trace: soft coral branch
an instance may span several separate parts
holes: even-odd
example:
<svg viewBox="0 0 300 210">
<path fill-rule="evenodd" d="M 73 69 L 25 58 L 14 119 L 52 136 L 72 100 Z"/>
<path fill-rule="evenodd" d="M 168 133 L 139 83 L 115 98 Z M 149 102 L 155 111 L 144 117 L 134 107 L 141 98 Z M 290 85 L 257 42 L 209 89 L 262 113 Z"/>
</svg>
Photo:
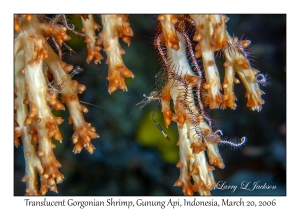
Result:
<svg viewBox="0 0 300 210">
<path fill-rule="evenodd" d="M 23 179 L 26 183 L 26 195 L 45 195 L 48 190 L 57 192 L 56 184 L 62 182 L 64 177 L 59 171 L 61 164 L 57 161 L 53 152 L 55 146 L 53 139 L 62 142 L 62 136 L 59 129 L 59 125 L 63 122 L 62 118 L 53 115 L 51 109 L 64 110 L 64 105 L 57 99 L 58 90 L 49 87 L 48 81 L 46 81 L 45 72 L 49 70 L 54 77 L 54 82 L 62 95 L 62 102 L 67 104 L 72 118 L 74 122 L 74 134 L 73 141 L 76 139 L 74 153 L 80 152 L 84 146 L 91 154 L 95 149 L 90 142 L 92 138 L 98 137 L 94 128 L 84 120 L 79 102 L 77 97 L 77 93 L 82 93 L 85 87 L 77 83 L 73 83 L 67 73 L 74 68 L 61 61 L 47 41 L 45 37 L 54 37 L 55 41 L 60 45 L 69 38 L 64 27 L 59 25 L 40 23 L 36 15 L 26 16 L 14 17 L 19 20 L 15 27 L 20 30 L 15 40 L 15 92 L 16 96 L 15 101 L 16 114 L 15 143 L 18 147 L 20 137 L 24 148 L 24 153 L 26 165 L 26 173 Z M 40 190 L 38 190 L 38 175 L 39 173 L 41 183 Z M 28 112 L 28 105 L 30 109 Z"/>
<path fill-rule="evenodd" d="M 109 82 L 108 92 L 111 93 L 118 89 L 128 91 L 124 80 L 129 77 L 134 78 L 133 74 L 125 65 L 122 59 L 122 55 L 126 53 L 121 47 L 119 43 L 119 38 L 122 38 L 124 42 L 126 42 L 129 46 L 130 42 L 130 37 L 134 35 L 129 25 L 128 18 L 126 15 L 101 15 L 103 27 L 102 31 L 99 35 L 98 44 L 103 45 L 104 50 L 107 55 L 107 59 L 106 63 L 107 63 L 109 67 L 108 74 L 107 78 Z"/>
<path fill-rule="evenodd" d="M 235 100 L 235 96 L 233 92 L 233 84 L 240 82 L 234 77 L 236 73 L 240 77 L 246 88 L 246 96 L 248 100 L 247 106 L 254 110 L 260 110 L 263 102 L 260 96 L 263 94 L 259 87 L 255 76 L 258 71 L 252 68 L 247 57 L 247 53 L 244 48 L 248 47 L 251 41 L 245 40 L 239 40 L 230 36 L 226 30 L 227 17 L 223 15 L 161 15 L 157 18 L 158 22 L 157 33 L 154 44 L 158 51 L 164 68 L 163 87 L 161 91 L 160 98 L 165 124 L 168 127 L 173 120 L 177 123 L 179 135 L 179 140 L 177 143 L 180 153 L 180 159 L 177 165 L 180 170 L 180 178 L 176 181 L 175 186 L 181 186 L 182 190 L 185 195 L 193 195 L 195 191 L 202 195 L 210 195 L 210 191 L 216 186 L 212 171 L 217 167 L 221 169 L 225 167 L 218 148 L 218 143 L 224 142 L 220 137 L 222 134 L 221 130 L 213 131 L 211 125 L 211 121 L 204 111 L 204 105 L 212 109 L 229 107 L 233 109 L 236 107 Z M 215 52 L 221 50 L 225 55 L 225 77 L 223 86 L 221 86 L 219 73 L 215 60 Z M 201 57 L 203 66 L 204 76 L 198 63 L 197 57 Z M 189 36 L 193 36 L 194 41 L 198 42 L 194 50 Z M 173 113 L 170 101 L 173 101 L 175 114 Z M 221 92 L 223 87 L 224 91 L 224 97 Z M 192 27 L 195 31 L 191 30 Z"/>
</svg>

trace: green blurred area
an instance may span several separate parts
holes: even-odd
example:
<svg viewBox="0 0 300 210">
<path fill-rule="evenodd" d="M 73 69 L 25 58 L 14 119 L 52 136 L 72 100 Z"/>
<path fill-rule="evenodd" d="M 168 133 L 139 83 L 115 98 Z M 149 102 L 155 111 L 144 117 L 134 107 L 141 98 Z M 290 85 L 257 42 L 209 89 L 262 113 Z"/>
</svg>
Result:
<svg viewBox="0 0 300 210">
<path fill-rule="evenodd" d="M 58 185 L 58 195 L 182 195 L 181 188 L 172 186 L 179 177 L 180 171 L 175 166 L 179 158 L 178 148 L 176 144 L 178 137 L 176 125 L 173 121 L 169 128 L 165 128 L 160 107 L 156 111 L 155 118 L 172 140 L 168 142 L 151 118 L 154 111 L 157 107 L 157 102 L 150 103 L 142 109 L 135 105 L 144 99 L 143 94 L 148 95 L 155 87 L 155 74 L 161 69 L 157 53 L 153 46 L 154 33 L 153 28 L 156 24 L 152 15 L 129 15 L 130 25 L 134 33 L 129 47 L 120 40 L 120 44 L 126 53 L 123 57 L 124 64 L 134 73 L 135 79 L 126 79 L 128 92 L 119 91 L 109 94 L 107 76 L 108 67 L 105 63 L 106 57 L 105 53 L 100 51 L 104 59 L 100 64 L 86 63 L 87 50 L 83 39 L 69 33 L 72 39 L 66 43 L 77 53 L 71 55 L 67 48 L 63 49 L 63 60 L 69 64 L 81 66 L 85 70 L 79 75 L 75 75 L 73 79 L 86 86 L 86 91 L 79 95 L 80 100 L 94 105 L 82 104 L 88 108 L 89 112 L 84 114 L 85 120 L 93 125 L 101 138 L 92 140 L 96 149 L 93 155 L 84 150 L 79 154 L 72 154 L 73 145 L 71 138 L 73 134 L 73 127 L 68 124 L 69 110 L 53 113 L 62 116 L 66 121 L 59 127 L 64 138 L 62 144 L 55 142 L 57 146 L 54 151 L 57 159 L 62 165 L 61 171 L 65 177 L 64 182 Z M 214 174 L 216 182 L 220 180 L 226 180 L 233 183 L 240 179 L 260 180 L 277 184 L 278 190 L 271 191 L 238 192 L 234 194 L 224 191 L 216 190 L 212 191 L 212 195 L 240 195 L 244 193 L 248 195 L 286 195 L 286 15 L 244 15 L 232 14 L 227 25 L 227 30 L 236 36 L 250 39 L 252 44 L 251 55 L 255 56 L 251 64 L 255 68 L 271 76 L 270 85 L 262 90 L 267 93 L 261 97 L 266 101 L 262 111 L 258 113 L 249 110 L 246 106 L 245 89 L 242 84 L 235 85 L 234 91 L 238 100 L 236 110 L 207 110 L 213 121 L 213 130 L 221 129 L 224 135 L 233 138 L 247 137 L 248 143 L 240 150 L 233 150 L 229 147 L 221 147 L 220 152 L 226 166 L 224 169 L 215 169 Z M 25 184 L 21 182 L 25 169 L 23 153 L 22 149 L 15 148 L 14 185 L 14 195 L 25 195 Z M 81 20 L 73 15 L 68 15 L 69 20 L 79 32 L 81 29 Z M 218 57 L 217 62 L 222 82 L 224 73 L 223 59 Z M 95 20 L 101 25 L 101 20 L 95 14 Z M 57 195 L 50 191 L 47 195 Z"/>
<path fill-rule="evenodd" d="M 177 130 L 175 126 L 169 126 L 171 127 L 167 130 L 164 125 L 163 116 L 162 114 L 158 115 L 159 114 L 156 115 L 155 120 L 163 127 L 164 131 L 167 131 L 167 135 L 171 138 L 172 141 L 170 142 L 166 139 L 156 126 L 154 122 L 152 120 L 148 120 L 152 117 L 153 112 L 152 110 L 147 113 L 146 112 L 140 123 L 140 125 L 137 131 L 137 136 L 138 142 L 142 145 L 147 147 L 151 147 L 155 148 L 159 151 L 159 155 L 167 162 L 172 164 L 176 164 L 179 160 L 179 150 L 177 145 L 176 147 L 176 143 L 178 139 L 178 137 Z"/>
</svg>

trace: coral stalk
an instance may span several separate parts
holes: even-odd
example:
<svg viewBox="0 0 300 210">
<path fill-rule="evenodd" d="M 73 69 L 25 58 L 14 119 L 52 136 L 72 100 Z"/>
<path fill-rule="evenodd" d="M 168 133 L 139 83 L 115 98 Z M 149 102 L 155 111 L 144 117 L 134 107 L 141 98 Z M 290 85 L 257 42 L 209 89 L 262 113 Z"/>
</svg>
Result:
<svg viewBox="0 0 300 210">
<path fill-rule="evenodd" d="M 163 87 L 161 91 L 160 98 L 165 124 L 168 128 L 172 120 L 176 122 L 178 127 L 179 139 L 178 143 L 180 154 L 180 159 L 177 165 L 180 170 L 180 178 L 176 181 L 175 186 L 181 186 L 182 190 L 185 195 L 193 195 L 195 191 L 202 195 L 210 195 L 210 191 L 216 186 L 212 172 L 215 166 L 222 169 L 225 167 L 218 149 L 218 143 L 229 144 L 231 143 L 221 139 L 222 130 L 213 131 L 211 125 L 211 119 L 205 114 L 204 106 L 208 106 L 210 109 L 223 108 L 229 107 L 235 109 L 236 105 L 233 90 L 233 83 L 238 83 L 238 81 L 234 76 L 236 72 L 243 82 L 246 88 L 246 96 L 248 100 L 247 106 L 252 110 L 260 111 L 261 106 L 264 102 L 261 98 L 262 92 L 259 87 L 255 75 L 259 72 L 252 68 L 248 59 L 246 49 L 251 42 L 247 40 L 239 40 L 236 38 L 232 38 L 226 30 L 227 17 L 223 15 L 192 15 L 188 16 L 180 15 L 160 15 L 157 19 L 159 22 L 156 31 L 157 34 L 155 39 L 154 44 L 161 58 L 164 69 L 164 76 L 162 80 Z M 215 51 L 222 51 L 225 56 L 225 77 L 223 85 L 221 86 L 219 73 L 215 61 Z M 193 50 L 193 44 L 190 38 L 193 34 L 193 41 L 199 42 Z M 197 58 L 201 57 L 203 69 L 200 69 Z M 175 114 L 173 113 L 170 101 L 173 101 Z M 221 92 L 223 86 L 224 92 L 223 96 Z M 242 142 L 239 146 L 245 142 L 245 136 Z"/>
<path fill-rule="evenodd" d="M 26 195 L 45 195 L 48 190 L 57 192 L 56 184 L 62 182 L 64 177 L 58 170 L 61 166 L 55 157 L 53 150 L 55 147 L 54 139 L 62 142 L 62 137 L 58 126 L 63 122 L 62 118 L 54 116 L 51 110 L 64 110 L 65 108 L 62 103 L 65 103 L 69 109 L 75 132 L 72 138 L 75 145 L 74 150 L 75 153 L 80 152 L 83 147 L 87 149 L 91 154 L 94 150 L 94 146 L 90 143 L 91 139 L 99 137 L 94 128 L 90 124 L 85 122 L 79 102 L 77 97 L 77 93 L 82 93 L 86 88 L 71 80 L 67 73 L 74 68 L 62 61 L 56 54 L 45 38 L 51 36 L 60 45 L 70 37 L 66 34 L 66 28 L 60 25 L 41 23 L 35 15 L 24 16 L 17 17 L 19 24 L 15 25 L 19 31 L 15 40 L 15 88 L 16 92 L 15 107 L 16 111 L 15 126 L 15 145 L 19 146 L 19 139 L 21 139 L 24 149 L 24 153 L 26 165 L 26 173 L 22 180 L 26 183 Z M 50 85 L 46 75 L 47 71 L 51 72 L 54 78 L 54 86 Z M 39 173 L 40 181 L 40 188 L 38 191 L 38 175 Z M 57 97 L 60 92 L 62 96 L 61 102 Z M 30 108 L 28 112 L 28 105 Z"/>
</svg>

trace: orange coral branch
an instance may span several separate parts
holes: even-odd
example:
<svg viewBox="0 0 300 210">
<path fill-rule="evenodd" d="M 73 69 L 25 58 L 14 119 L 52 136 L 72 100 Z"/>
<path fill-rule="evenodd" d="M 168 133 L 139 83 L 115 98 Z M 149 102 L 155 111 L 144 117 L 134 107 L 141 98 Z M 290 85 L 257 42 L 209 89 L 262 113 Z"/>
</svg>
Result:
<svg viewBox="0 0 300 210">
<path fill-rule="evenodd" d="M 108 92 L 111 93 L 118 89 L 125 91 L 127 91 L 127 88 L 124 79 L 129 77 L 134 78 L 134 76 L 132 73 L 124 64 L 121 56 L 126 53 L 121 47 L 118 40 L 121 37 L 129 46 L 130 42 L 130 37 L 134 35 L 129 25 L 128 18 L 123 15 L 102 15 L 101 17 L 102 19 L 103 29 L 99 36 L 97 43 L 103 45 L 105 51 L 107 55 L 107 59 L 106 63 L 109 65 L 108 76 L 107 78 L 109 82 Z"/>
</svg>

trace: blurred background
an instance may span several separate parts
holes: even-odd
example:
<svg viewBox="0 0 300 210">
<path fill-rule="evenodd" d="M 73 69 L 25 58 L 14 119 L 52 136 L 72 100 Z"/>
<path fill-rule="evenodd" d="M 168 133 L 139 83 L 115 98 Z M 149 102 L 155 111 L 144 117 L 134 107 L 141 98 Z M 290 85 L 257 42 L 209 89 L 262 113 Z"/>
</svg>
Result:
<svg viewBox="0 0 300 210">
<path fill-rule="evenodd" d="M 135 79 L 125 79 L 129 92 L 117 91 L 109 95 L 108 90 L 107 72 L 108 68 L 103 59 L 101 64 L 85 63 L 87 51 L 83 40 L 70 33 L 72 39 L 66 43 L 77 53 L 70 56 L 68 49 L 64 50 L 64 61 L 75 66 L 80 65 L 85 71 L 73 78 L 86 86 L 86 91 L 79 95 L 80 101 L 96 105 L 83 104 L 90 110 L 84 115 L 86 121 L 92 123 L 100 137 L 91 141 L 97 150 L 91 155 L 85 150 L 76 155 L 72 153 L 73 145 L 71 138 L 74 129 L 67 122 L 69 115 L 68 111 L 53 112 L 57 116 L 62 116 L 65 120 L 60 129 L 63 136 L 63 143 L 55 142 L 57 146 L 54 152 L 58 161 L 63 165 L 60 170 L 66 179 L 58 186 L 58 194 L 49 191 L 46 195 L 80 195 L 119 196 L 123 195 L 142 196 L 163 196 L 182 195 L 182 188 L 172 186 L 179 177 L 179 169 L 175 166 L 179 159 L 178 147 L 176 145 L 178 138 L 176 125 L 173 121 L 167 130 L 164 125 L 162 113 L 158 110 L 155 114 L 155 118 L 173 141 L 168 142 L 152 121 L 151 116 L 157 106 L 157 102 L 152 102 L 141 109 L 135 105 L 143 99 L 143 94 L 148 95 L 155 87 L 155 75 L 161 68 L 158 61 L 158 55 L 152 44 L 154 35 L 152 28 L 157 25 L 152 15 L 129 15 L 130 25 L 134 33 L 129 47 L 120 40 L 122 48 L 127 52 L 123 57 L 124 64 L 135 74 Z M 244 180 L 253 183 L 259 181 L 259 185 L 269 184 L 277 188 L 272 190 L 255 190 L 251 191 L 241 190 L 236 191 L 215 189 L 211 191 L 211 195 L 286 195 L 286 15 L 280 14 L 272 15 L 228 14 L 230 19 L 227 25 L 227 30 L 236 36 L 251 40 L 250 53 L 254 58 L 251 65 L 262 73 L 269 75 L 270 85 L 261 89 L 266 93 L 262 97 L 265 103 L 261 112 L 254 112 L 246 107 L 245 89 L 242 84 L 235 85 L 234 91 L 238 100 L 236 110 L 207 110 L 213 121 L 213 130 L 221 129 L 228 138 L 236 138 L 247 137 L 247 143 L 240 149 L 235 150 L 226 145 L 219 148 L 225 165 L 224 169 L 215 168 L 214 175 L 216 182 L 226 182 L 226 185 L 240 185 Z M 21 180 L 24 175 L 25 167 L 22 147 L 14 149 L 14 195 L 25 195 L 25 184 Z M 223 60 L 219 55 L 217 62 L 222 82 L 224 73 Z M 74 23 L 79 30 L 81 26 L 80 19 L 69 15 L 70 22 Z M 101 26 L 101 20 L 95 15 L 95 19 Z M 106 58 L 105 53 L 101 51 L 102 55 Z"/>
</svg>

